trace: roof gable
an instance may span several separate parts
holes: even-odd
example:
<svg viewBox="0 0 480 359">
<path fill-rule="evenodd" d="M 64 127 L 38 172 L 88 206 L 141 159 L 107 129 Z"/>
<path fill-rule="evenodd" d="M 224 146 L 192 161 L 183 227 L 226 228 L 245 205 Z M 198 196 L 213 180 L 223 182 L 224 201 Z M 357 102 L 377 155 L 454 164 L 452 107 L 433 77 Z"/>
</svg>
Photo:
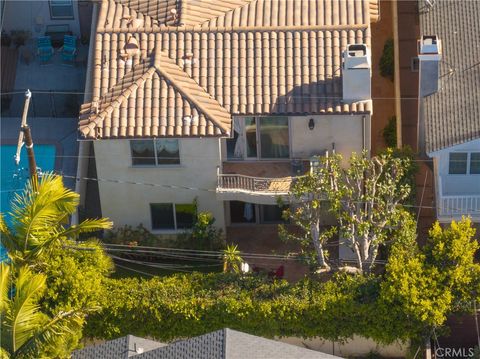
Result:
<svg viewBox="0 0 480 359">
<path fill-rule="evenodd" d="M 371 112 L 371 101 L 348 103 L 342 102 L 342 52 L 348 44 L 361 43 L 370 46 L 370 17 L 372 0 L 300 0 L 293 6 L 291 0 L 176 0 L 102 0 L 99 12 L 92 75 L 92 99 L 82 107 L 79 131 L 84 138 L 218 136 L 228 136 L 231 131 L 231 116 L 273 115 L 360 114 Z M 164 15 L 176 7 L 196 15 L 181 25 L 171 25 Z M 129 59 L 125 60 L 130 41 L 134 41 L 137 51 L 130 51 Z M 201 8 L 205 16 L 197 12 Z"/>
</svg>

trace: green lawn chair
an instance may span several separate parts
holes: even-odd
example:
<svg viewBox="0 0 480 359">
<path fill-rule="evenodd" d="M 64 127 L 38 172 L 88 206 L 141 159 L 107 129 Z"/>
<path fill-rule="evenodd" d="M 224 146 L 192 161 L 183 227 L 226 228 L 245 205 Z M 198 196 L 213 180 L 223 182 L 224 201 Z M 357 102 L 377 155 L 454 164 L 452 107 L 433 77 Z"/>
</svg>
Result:
<svg viewBox="0 0 480 359">
<path fill-rule="evenodd" d="M 50 36 L 43 36 L 45 37 L 41 37 L 37 38 L 37 54 L 41 63 L 46 63 L 50 61 L 54 53 L 54 51 L 52 45 Z"/>
<path fill-rule="evenodd" d="M 77 50 L 76 47 L 76 37 L 74 36 L 68 35 L 64 35 L 64 44 L 62 48 L 62 57 L 63 61 L 69 62 L 73 62 L 75 58 Z"/>
</svg>

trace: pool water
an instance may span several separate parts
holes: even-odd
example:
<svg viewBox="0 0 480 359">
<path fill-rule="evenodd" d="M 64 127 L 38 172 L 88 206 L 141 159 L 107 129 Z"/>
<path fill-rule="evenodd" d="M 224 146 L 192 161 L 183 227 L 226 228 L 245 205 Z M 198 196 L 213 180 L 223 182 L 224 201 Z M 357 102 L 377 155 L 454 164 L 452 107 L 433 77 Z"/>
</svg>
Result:
<svg viewBox="0 0 480 359">
<path fill-rule="evenodd" d="M 0 171 L 1 175 L 0 180 L 0 211 L 3 215 L 7 223 L 10 223 L 10 217 L 8 212 L 10 211 L 10 203 L 16 193 L 23 189 L 29 177 L 28 160 L 25 147 L 22 148 L 18 167 L 15 163 L 14 158 L 17 146 L 15 145 L 0 145 Z M 56 149 L 54 145 L 40 145 L 34 145 L 35 158 L 37 165 L 43 172 L 54 170 L 55 162 Z M 6 255 L 5 250 L 0 246 L 0 262 L 5 259 Z"/>
</svg>

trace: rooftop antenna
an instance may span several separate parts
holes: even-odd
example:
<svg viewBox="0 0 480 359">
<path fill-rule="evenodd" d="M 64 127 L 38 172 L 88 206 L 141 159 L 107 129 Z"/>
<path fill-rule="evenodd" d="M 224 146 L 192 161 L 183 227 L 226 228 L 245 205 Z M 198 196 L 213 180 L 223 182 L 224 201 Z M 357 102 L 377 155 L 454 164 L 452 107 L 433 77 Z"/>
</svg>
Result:
<svg viewBox="0 0 480 359">
<path fill-rule="evenodd" d="M 31 93 L 29 89 L 25 93 L 25 100 L 21 123 L 21 127 L 17 144 L 17 150 L 15 156 L 15 162 L 18 167 L 20 160 L 20 155 L 21 149 L 24 144 L 27 150 L 28 159 L 30 176 L 33 184 L 36 186 L 37 180 L 37 168 L 34 153 L 33 146 L 33 142 L 30 128 L 27 123 L 27 118 L 30 101 L 31 97 Z"/>
</svg>

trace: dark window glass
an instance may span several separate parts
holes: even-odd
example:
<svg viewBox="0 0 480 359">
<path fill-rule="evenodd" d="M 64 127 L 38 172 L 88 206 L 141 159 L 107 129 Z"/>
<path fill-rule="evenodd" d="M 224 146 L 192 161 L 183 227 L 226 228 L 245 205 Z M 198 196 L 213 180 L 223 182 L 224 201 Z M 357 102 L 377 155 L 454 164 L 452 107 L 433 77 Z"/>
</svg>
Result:
<svg viewBox="0 0 480 359">
<path fill-rule="evenodd" d="M 194 204 L 175 204 L 175 208 L 176 218 L 177 229 L 185 229 L 192 228 L 193 226 L 195 215 L 195 208 Z"/>
<path fill-rule="evenodd" d="M 178 140 L 174 139 L 157 139 L 156 142 L 157 160 L 157 164 L 161 165 L 172 164 L 180 164 L 179 147 Z"/>
<path fill-rule="evenodd" d="M 470 164 L 470 174 L 480 174 L 480 152 L 473 152 L 475 153 L 471 153 Z"/>
<path fill-rule="evenodd" d="M 254 204 L 237 201 L 230 201 L 230 211 L 231 223 L 256 223 L 255 209 L 255 205 Z"/>
<path fill-rule="evenodd" d="M 467 172 L 467 153 L 450 153 L 449 162 L 449 174 L 466 174 Z"/>
<path fill-rule="evenodd" d="M 73 5 L 71 0 L 50 0 L 50 3 L 51 17 L 54 18 L 70 19 L 73 18 Z"/>
<path fill-rule="evenodd" d="M 150 204 L 151 210 L 152 229 L 160 229 L 164 230 L 169 229 L 175 229 L 174 217 L 173 208 L 173 204 Z"/>
<path fill-rule="evenodd" d="M 260 119 L 260 132 L 261 154 L 261 158 L 289 158 L 289 142 L 288 117 L 265 117 Z"/>
<path fill-rule="evenodd" d="M 284 208 L 280 207 L 276 205 L 261 205 L 260 208 L 261 218 L 261 222 L 264 223 L 280 223 L 284 222 L 283 218 L 282 217 Z"/>
<path fill-rule="evenodd" d="M 237 142 L 240 136 L 239 135 L 237 131 L 234 131 L 234 135 L 233 138 L 230 138 L 226 140 L 227 152 L 227 159 L 237 159 L 241 157 L 235 155 L 235 150 L 237 146 Z"/>
<path fill-rule="evenodd" d="M 155 159 L 154 144 L 152 140 L 131 140 L 130 143 L 132 159 L 132 166 L 141 165 L 155 165 Z"/>
<path fill-rule="evenodd" d="M 245 117 L 245 127 L 246 141 L 247 153 L 247 157 L 257 157 L 257 137 L 256 133 L 257 131 L 256 126 L 256 122 L 255 118 L 251 117 L 247 117 L 246 119 Z"/>
</svg>

